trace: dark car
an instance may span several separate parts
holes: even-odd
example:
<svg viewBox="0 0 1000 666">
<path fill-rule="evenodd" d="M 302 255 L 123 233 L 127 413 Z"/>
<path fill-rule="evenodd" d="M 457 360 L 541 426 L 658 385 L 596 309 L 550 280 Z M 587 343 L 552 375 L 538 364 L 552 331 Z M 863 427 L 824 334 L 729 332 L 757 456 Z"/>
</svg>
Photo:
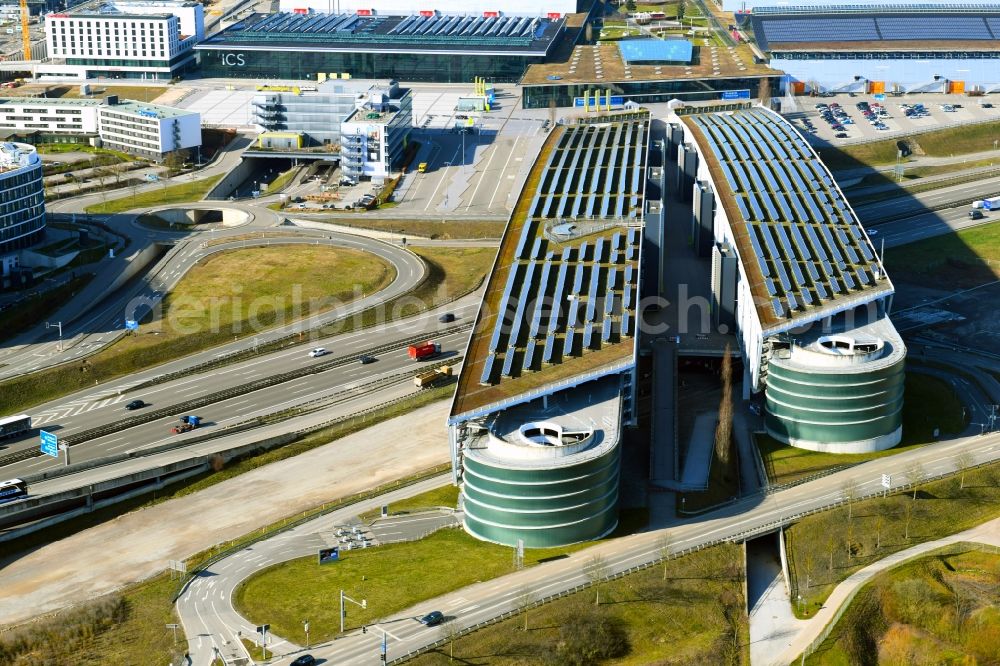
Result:
<svg viewBox="0 0 1000 666">
<path fill-rule="evenodd" d="M 849 134 L 842 132 L 835 134 L 835 138 L 843 139 L 844 138 L 848 138 Z"/>
<path fill-rule="evenodd" d="M 377 360 L 374 356 L 368 355 L 363 355 L 359 357 L 359 362 L 362 364 L 369 364 L 373 363 Z"/>
<path fill-rule="evenodd" d="M 312 666 L 316 664 L 316 660 L 312 655 L 308 654 L 303 654 L 291 662 L 291 666 Z"/>
<path fill-rule="evenodd" d="M 444 619 L 443 613 L 439 611 L 432 611 L 432 612 L 418 619 L 419 622 L 427 626 L 434 626 L 440 624 Z"/>
<path fill-rule="evenodd" d="M 455 321 L 455 315 L 452 313 L 445 313 L 438 317 L 439 322 L 444 323 L 449 323 Z"/>
<path fill-rule="evenodd" d="M 129 411 L 142 408 L 146 406 L 146 403 L 140 399 L 135 400 L 131 401 L 125 405 L 125 409 Z"/>
</svg>

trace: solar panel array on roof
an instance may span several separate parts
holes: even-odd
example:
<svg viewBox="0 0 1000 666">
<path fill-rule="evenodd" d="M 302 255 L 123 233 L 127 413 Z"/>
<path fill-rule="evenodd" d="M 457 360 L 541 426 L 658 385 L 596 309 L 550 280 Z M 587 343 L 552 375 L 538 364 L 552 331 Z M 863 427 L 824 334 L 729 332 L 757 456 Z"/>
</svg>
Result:
<svg viewBox="0 0 1000 666">
<path fill-rule="evenodd" d="M 255 14 L 209 38 L 209 42 L 231 41 L 236 42 L 293 40 L 311 43 L 375 41 L 388 46 L 397 43 L 418 44 L 476 44 L 498 46 L 527 46 L 540 39 L 553 39 L 558 31 L 551 27 L 561 21 L 546 18 L 515 16 L 484 17 L 480 16 L 411 15 L 407 16 L 360 16 L 356 14 L 304 14 L 280 12 L 266 15 Z"/>
<path fill-rule="evenodd" d="M 877 284 L 882 275 L 882 270 L 871 245 L 847 203 L 827 179 L 825 169 L 808 145 L 789 124 L 775 115 L 758 108 L 729 113 L 696 115 L 689 119 L 704 138 L 711 154 L 735 176 L 730 188 L 743 224 L 734 226 L 750 246 L 741 253 L 741 260 L 755 264 L 760 276 L 760 302 L 769 304 L 771 318 L 795 317 L 835 299 Z"/>
<path fill-rule="evenodd" d="M 576 125 L 565 127 L 545 163 L 521 228 L 515 231 L 517 240 L 490 339 L 487 361 L 481 370 L 480 383 L 489 385 L 528 373 L 543 371 L 546 367 L 595 351 L 633 336 L 637 259 L 642 230 L 618 225 L 641 216 L 648 125 L 640 120 L 600 125 Z M 612 222 L 584 240 L 570 240 L 545 234 L 553 218 L 571 220 L 578 214 L 589 223 L 604 217 Z"/>
<path fill-rule="evenodd" d="M 936 13 L 925 9 L 918 13 L 906 14 L 892 8 L 869 8 L 867 16 L 838 13 L 827 14 L 818 8 L 812 15 L 802 15 L 791 11 L 784 16 L 777 10 L 752 14 L 752 24 L 760 47 L 767 50 L 771 43 L 808 43 L 877 41 L 980 41 L 1000 39 L 1000 16 L 962 15 L 946 10 Z"/>
</svg>

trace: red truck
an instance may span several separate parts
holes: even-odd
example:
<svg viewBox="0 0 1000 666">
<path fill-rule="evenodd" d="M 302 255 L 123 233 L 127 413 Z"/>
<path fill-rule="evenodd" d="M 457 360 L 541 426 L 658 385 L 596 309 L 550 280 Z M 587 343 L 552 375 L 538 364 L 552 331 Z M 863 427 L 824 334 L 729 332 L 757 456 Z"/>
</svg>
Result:
<svg viewBox="0 0 1000 666">
<path fill-rule="evenodd" d="M 410 345 L 408 348 L 408 354 L 409 358 L 416 361 L 420 361 L 428 359 L 438 355 L 441 351 L 440 345 L 429 341 L 422 344 L 416 345 Z"/>
</svg>

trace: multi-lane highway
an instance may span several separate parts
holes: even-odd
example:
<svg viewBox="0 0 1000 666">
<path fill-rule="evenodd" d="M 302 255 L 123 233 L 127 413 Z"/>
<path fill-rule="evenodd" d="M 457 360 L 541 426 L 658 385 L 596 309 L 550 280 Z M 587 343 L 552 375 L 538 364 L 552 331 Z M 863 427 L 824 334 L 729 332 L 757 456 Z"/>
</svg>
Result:
<svg viewBox="0 0 1000 666">
<path fill-rule="evenodd" d="M 53 432 L 62 437 L 141 414 L 142 410 L 126 412 L 123 405 L 137 397 L 148 403 L 147 411 L 163 408 L 202 396 L 210 397 L 226 389 L 337 358 L 354 356 L 376 347 L 419 336 L 442 343 L 443 361 L 462 352 L 470 331 L 464 323 L 471 323 L 478 308 L 479 294 L 472 294 L 437 310 L 381 326 L 319 340 L 314 344 L 332 351 L 327 357 L 312 358 L 307 354 L 311 345 L 300 345 L 215 369 L 210 372 L 195 374 L 134 391 L 129 389 L 171 369 L 163 366 L 127 377 L 32 409 L 34 425 Z M 71 447 L 71 462 L 78 462 L 184 439 L 258 416 L 272 413 L 315 401 L 335 399 L 338 392 L 416 367 L 407 357 L 405 348 L 401 347 L 377 356 L 377 362 L 365 365 L 354 362 L 267 388 L 219 401 L 197 410 L 205 422 L 202 428 L 188 435 L 171 435 L 169 429 L 177 423 L 177 414 L 82 443 Z M 64 463 L 44 455 L 3 467 L 3 474 L 10 476 L 33 475 Z M 37 437 L 26 437 L 6 443 L 0 455 L 38 446 Z M 441 324 L 437 317 L 445 311 L 455 313 L 456 322 Z"/>
<path fill-rule="evenodd" d="M 844 471 L 767 496 L 755 495 L 724 508 L 671 527 L 604 542 L 562 559 L 467 587 L 389 615 L 366 632 L 354 631 L 336 640 L 312 647 L 310 652 L 334 665 L 379 664 L 379 646 L 384 630 L 388 637 L 389 661 L 444 638 L 443 629 L 424 627 L 414 619 L 432 610 L 441 610 L 453 627 L 462 628 L 492 619 L 507 611 L 515 611 L 524 588 L 540 599 L 589 582 L 583 566 L 594 555 L 602 556 L 610 572 L 620 572 L 661 559 L 660 537 L 668 533 L 673 552 L 772 529 L 804 513 L 843 502 L 843 483 L 849 478 L 857 481 L 859 496 L 882 491 L 881 474 L 890 474 L 894 487 L 906 484 L 905 470 L 917 460 L 929 476 L 953 471 L 963 450 L 971 453 L 976 463 L 1000 459 L 1000 433 L 985 436 L 966 437 L 871 461 Z M 251 623 L 237 614 L 232 605 L 232 591 L 243 580 L 269 564 L 313 553 L 333 524 L 384 501 L 376 499 L 367 504 L 318 519 L 239 552 L 211 566 L 207 575 L 196 577 L 177 603 L 195 666 L 212 663 L 213 647 L 235 649 L 235 632 L 252 630 Z M 288 664 L 302 649 L 276 637 L 277 653 L 286 653 L 276 663 Z"/>
</svg>

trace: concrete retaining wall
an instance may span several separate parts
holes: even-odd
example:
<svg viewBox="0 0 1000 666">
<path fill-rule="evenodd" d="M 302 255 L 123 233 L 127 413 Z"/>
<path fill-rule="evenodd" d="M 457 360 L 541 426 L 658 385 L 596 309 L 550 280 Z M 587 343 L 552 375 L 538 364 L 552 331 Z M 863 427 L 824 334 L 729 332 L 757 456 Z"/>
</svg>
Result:
<svg viewBox="0 0 1000 666">
<path fill-rule="evenodd" d="M 205 196 L 203 200 L 226 200 L 237 188 L 242 183 L 254 172 L 256 164 L 254 160 L 249 158 L 243 158 L 239 164 L 226 174 Z"/>
<path fill-rule="evenodd" d="M 157 243 L 153 243 L 131 256 L 127 260 L 127 264 L 123 270 L 107 289 L 107 293 L 113 292 L 144 270 L 162 254 L 164 246 Z"/>
</svg>

